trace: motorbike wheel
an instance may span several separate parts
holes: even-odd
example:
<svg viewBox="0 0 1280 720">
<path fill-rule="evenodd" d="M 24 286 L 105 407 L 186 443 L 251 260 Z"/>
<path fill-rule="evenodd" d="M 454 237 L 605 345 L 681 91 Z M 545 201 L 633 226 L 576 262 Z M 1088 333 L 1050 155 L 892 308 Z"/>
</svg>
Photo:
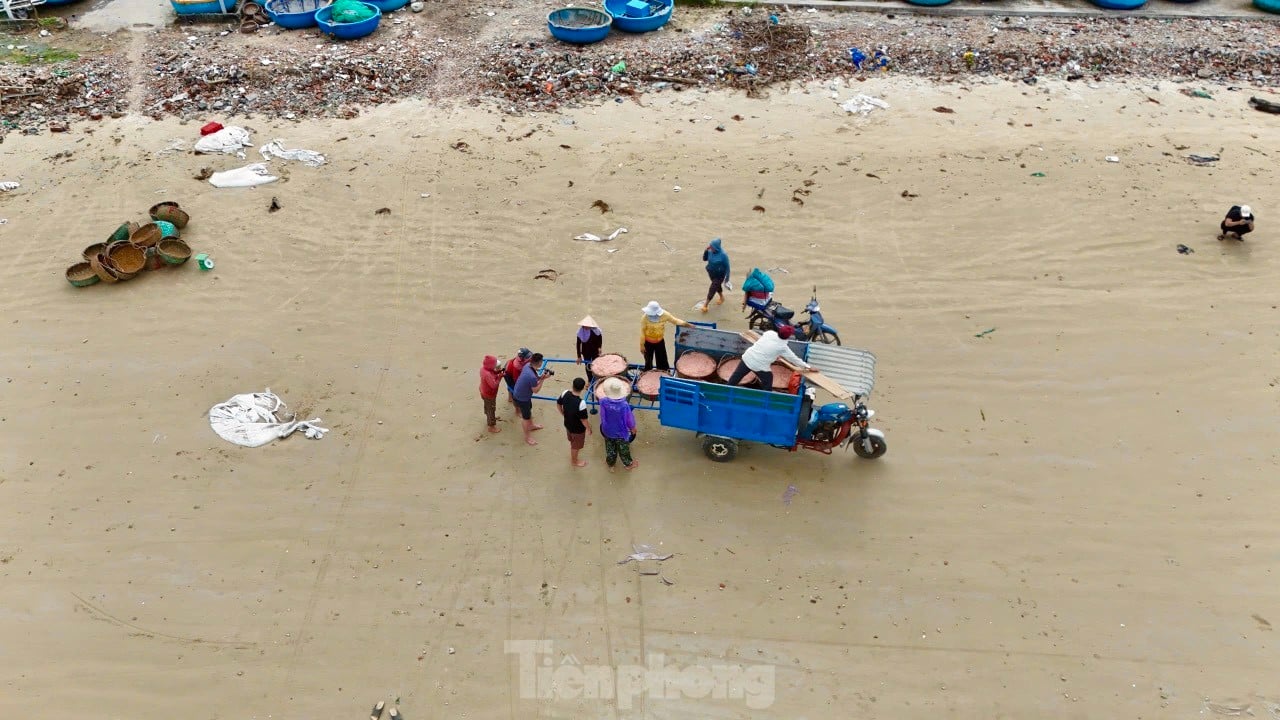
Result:
<svg viewBox="0 0 1280 720">
<path fill-rule="evenodd" d="M 820 331 L 811 341 L 826 344 L 833 344 L 839 346 L 841 342 L 838 334 L 833 333 L 829 333 L 825 331 Z"/>
<path fill-rule="evenodd" d="M 702 445 L 704 452 L 709 459 L 716 462 L 730 462 L 736 457 L 738 446 L 738 441 L 728 438 L 713 436 L 708 436 L 704 438 Z"/>
<path fill-rule="evenodd" d="M 749 329 L 757 331 L 761 333 L 774 329 L 771 321 L 767 318 L 757 315 L 749 319 Z"/>
<path fill-rule="evenodd" d="M 872 447 L 869 453 L 859 438 L 854 438 L 852 442 L 855 453 L 860 457 L 866 459 L 876 459 L 884 455 L 888 449 L 885 440 L 875 436 L 870 436 L 868 439 Z"/>
</svg>

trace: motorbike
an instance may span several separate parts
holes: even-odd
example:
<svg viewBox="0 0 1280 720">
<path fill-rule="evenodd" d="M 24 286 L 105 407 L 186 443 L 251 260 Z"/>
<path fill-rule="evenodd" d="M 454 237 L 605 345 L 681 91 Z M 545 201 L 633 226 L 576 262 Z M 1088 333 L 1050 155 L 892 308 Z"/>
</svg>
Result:
<svg viewBox="0 0 1280 720">
<path fill-rule="evenodd" d="M 859 457 L 875 460 L 885 454 L 887 447 L 884 432 L 869 427 L 869 421 L 876 414 L 855 396 L 853 406 L 840 402 L 824 404 L 816 409 L 811 409 L 815 391 L 811 388 L 806 391 L 806 406 L 810 408 L 810 420 L 801 430 L 796 440 L 796 445 L 827 454 L 842 444 L 850 445 Z"/>
<path fill-rule="evenodd" d="M 840 345 L 841 341 L 837 331 L 831 326 L 825 323 L 817 297 L 815 285 L 811 298 L 802 311 L 809 318 L 793 323 L 795 312 L 774 300 L 761 303 L 748 300 L 747 305 L 751 311 L 747 318 L 749 327 L 760 332 L 779 329 L 786 324 L 794 327 L 794 340 Z"/>
</svg>

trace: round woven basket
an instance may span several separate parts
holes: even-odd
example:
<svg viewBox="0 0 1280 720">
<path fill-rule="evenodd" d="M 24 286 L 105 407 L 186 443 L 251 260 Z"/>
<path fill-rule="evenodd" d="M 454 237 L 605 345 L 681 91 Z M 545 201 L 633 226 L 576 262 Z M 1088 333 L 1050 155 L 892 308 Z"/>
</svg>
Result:
<svg viewBox="0 0 1280 720">
<path fill-rule="evenodd" d="M 779 362 L 775 362 L 771 367 L 773 390 L 783 392 L 787 391 L 795 373 L 792 369 Z"/>
<path fill-rule="evenodd" d="M 148 248 L 153 246 L 163 238 L 163 231 L 161 227 L 153 222 L 142 226 L 131 234 L 128 239 L 130 243 L 142 248 Z"/>
<path fill-rule="evenodd" d="M 102 254 L 107 250 L 108 243 L 95 243 L 85 248 L 82 252 L 82 256 L 86 262 L 93 257 Z"/>
<path fill-rule="evenodd" d="M 66 270 L 66 277 L 69 283 L 76 287 L 84 287 L 98 283 L 100 279 L 88 261 L 74 264 Z"/>
<path fill-rule="evenodd" d="M 129 239 L 130 236 L 139 229 L 138 223 L 132 222 L 127 222 L 122 224 L 108 237 L 107 242 L 115 242 Z"/>
<path fill-rule="evenodd" d="M 110 284 L 116 283 L 120 281 L 114 270 L 107 264 L 105 255 L 102 254 L 93 256 L 89 260 L 90 266 L 101 281 Z"/>
<path fill-rule="evenodd" d="M 613 353 L 601 355 L 591 362 L 591 371 L 596 377 L 625 376 L 628 367 L 628 363 L 625 357 L 619 354 Z"/>
<path fill-rule="evenodd" d="M 109 245 L 106 256 L 108 266 L 115 270 L 121 280 L 131 279 L 146 268 L 146 253 L 144 249 L 129 242 L 120 242 Z"/>
<path fill-rule="evenodd" d="M 696 351 L 686 351 L 676 359 L 675 368 L 678 376 L 682 378 L 704 381 L 715 379 L 717 364 L 714 358 L 707 354 Z"/>
<path fill-rule="evenodd" d="M 157 220 L 153 222 L 161 231 L 161 239 L 176 238 L 180 236 L 180 231 L 174 223 L 162 220 Z"/>
<path fill-rule="evenodd" d="M 635 385 L 636 392 L 648 400 L 657 400 L 659 396 L 661 379 L 662 376 L 666 375 L 666 372 L 658 369 L 651 369 L 640 374 Z"/>
<path fill-rule="evenodd" d="M 156 254 L 166 263 L 172 265 L 179 265 L 186 262 L 191 256 L 191 249 L 184 241 L 176 239 L 166 239 L 160 241 L 156 247 Z"/>
<path fill-rule="evenodd" d="M 741 362 L 740 356 L 730 355 L 723 358 L 719 364 L 716 373 L 722 383 L 728 383 L 733 374 L 736 370 Z M 739 382 L 739 386 L 749 386 L 755 383 L 758 379 L 754 372 L 748 372 Z"/>
<path fill-rule="evenodd" d="M 189 221 L 189 215 L 179 207 L 178 203 L 167 201 L 155 205 L 150 208 L 149 213 L 150 217 L 154 220 L 165 221 L 174 225 L 179 229 L 185 228 Z"/>
</svg>

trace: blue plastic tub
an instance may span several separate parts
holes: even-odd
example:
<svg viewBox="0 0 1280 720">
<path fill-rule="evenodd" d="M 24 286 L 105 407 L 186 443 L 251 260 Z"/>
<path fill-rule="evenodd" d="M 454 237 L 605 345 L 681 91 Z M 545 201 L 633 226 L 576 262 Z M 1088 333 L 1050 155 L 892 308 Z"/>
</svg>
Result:
<svg viewBox="0 0 1280 720">
<path fill-rule="evenodd" d="M 332 0 L 267 0 L 264 9 L 273 22 L 279 26 L 288 29 L 298 29 L 316 26 L 315 13 L 321 8 L 329 4 Z"/>
<path fill-rule="evenodd" d="M 548 28 L 553 37 L 566 42 L 578 44 L 588 44 L 601 41 L 608 35 L 613 17 L 602 11 L 588 8 L 568 7 L 551 12 L 547 19 Z"/>
<path fill-rule="evenodd" d="M 45 0 L 44 5 L 49 6 L 57 6 L 69 4 L 79 0 Z"/>
<path fill-rule="evenodd" d="M 362 38 L 371 34 L 377 29 L 383 13 L 377 6 L 370 3 L 362 3 L 372 8 L 375 12 L 374 16 L 365 20 L 354 23 L 335 23 L 331 21 L 332 5 L 318 9 L 315 14 L 315 20 L 321 32 L 343 40 Z"/>
<path fill-rule="evenodd" d="M 673 0 L 641 0 L 648 3 L 651 14 L 643 17 L 635 17 L 628 15 L 628 3 L 633 0 L 605 0 L 605 9 L 613 20 L 613 26 L 624 32 L 637 33 L 652 31 L 666 24 L 671 18 L 673 10 Z"/>
<path fill-rule="evenodd" d="M 398 10 L 408 5 L 410 0 L 364 0 L 364 1 L 376 6 L 384 13 L 386 13 Z"/>
<path fill-rule="evenodd" d="M 1140 8 L 1146 4 L 1146 0 L 1091 0 L 1093 4 L 1104 9 L 1117 10 L 1135 10 Z"/>
<path fill-rule="evenodd" d="M 941 6 L 949 3 L 953 0 L 907 0 L 908 3 L 913 5 L 930 7 Z"/>
<path fill-rule="evenodd" d="M 210 0 L 203 2 L 183 2 L 179 0 L 169 0 L 176 14 L 181 15 L 199 15 L 233 13 L 237 5 L 237 0 L 225 0 L 221 3 L 216 0 Z"/>
</svg>

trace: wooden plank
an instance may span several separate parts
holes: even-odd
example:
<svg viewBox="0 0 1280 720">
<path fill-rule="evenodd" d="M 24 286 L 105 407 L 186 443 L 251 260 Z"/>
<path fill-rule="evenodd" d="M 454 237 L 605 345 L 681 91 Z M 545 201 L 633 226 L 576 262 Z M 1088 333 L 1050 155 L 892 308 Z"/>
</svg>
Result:
<svg viewBox="0 0 1280 720">
<path fill-rule="evenodd" d="M 852 398 L 853 394 L 833 379 L 825 375 L 815 366 L 813 370 L 805 372 L 799 367 L 780 357 L 778 361 L 795 371 L 801 372 L 807 381 L 823 389 L 838 399 L 844 400 Z M 749 343 L 754 343 L 759 339 L 759 335 L 753 331 L 743 331 L 739 335 Z"/>
</svg>

